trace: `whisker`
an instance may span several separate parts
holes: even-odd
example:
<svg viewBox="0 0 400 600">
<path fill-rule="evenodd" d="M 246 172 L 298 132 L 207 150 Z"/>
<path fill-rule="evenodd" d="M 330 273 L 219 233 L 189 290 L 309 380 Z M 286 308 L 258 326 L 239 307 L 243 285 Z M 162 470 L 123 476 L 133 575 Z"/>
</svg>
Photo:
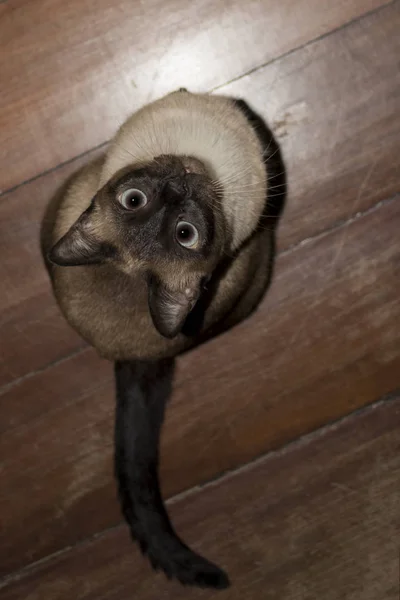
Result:
<svg viewBox="0 0 400 600">
<path fill-rule="evenodd" d="M 260 186 L 258 185 L 260 184 L 243 184 L 235 186 L 233 184 L 230 190 L 229 190 L 225 188 L 226 193 L 239 191 L 251 191 L 258 190 Z"/>
<path fill-rule="evenodd" d="M 251 187 L 257 187 L 259 184 L 259 182 L 242 181 L 242 177 L 233 177 L 230 179 L 221 179 L 219 184 L 224 186 L 231 185 L 237 185 Z"/>
<path fill-rule="evenodd" d="M 267 181 L 272 181 L 270 180 L 274 179 L 278 177 L 282 177 L 280 176 L 285 175 L 285 171 L 281 171 L 280 173 L 277 173 L 273 175 L 270 177 L 268 177 Z"/>
<path fill-rule="evenodd" d="M 270 155 L 266 157 L 266 165 L 270 159 L 271 161 L 271 158 L 273 158 L 273 156 L 279 152 L 279 147 L 277 147 L 275 151 Z"/>
<path fill-rule="evenodd" d="M 115 141 L 113 142 L 114 146 L 115 146 L 119 148 L 128 155 L 131 156 L 136 162 L 138 159 L 138 157 L 125 147 L 123 146 L 119 143 Z"/>
<path fill-rule="evenodd" d="M 287 187 L 287 184 L 285 183 L 281 184 L 280 184 L 273 186 L 268 186 L 268 190 L 272 190 L 275 189 L 280 188 L 284 187 L 283 188 Z"/>
<path fill-rule="evenodd" d="M 226 170 L 231 171 L 231 175 L 230 175 L 226 177 L 220 177 L 221 181 L 227 181 L 233 179 L 238 179 L 243 176 L 250 174 L 252 170 L 249 166 L 245 168 L 240 171 L 235 170 L 236 165 L 232 164 L 232 162 L 227 162 L 220 166 Z"/>
<path fill-rule="evenodd" d="M 274 194 L 269 194 L 267 198 L 267 200 L 274 198 L 285 196 L 287 194 L 284 192 L 280 193 Z"/>
<path fill-rule="evenodd" d="M 274 141 L 273 137 L 271 137 L 267 147 L 264 151 L 263 149 L 263 155 L 264 157 L 267 153 L 272 143 L 273 145 Z"/>
</svg>

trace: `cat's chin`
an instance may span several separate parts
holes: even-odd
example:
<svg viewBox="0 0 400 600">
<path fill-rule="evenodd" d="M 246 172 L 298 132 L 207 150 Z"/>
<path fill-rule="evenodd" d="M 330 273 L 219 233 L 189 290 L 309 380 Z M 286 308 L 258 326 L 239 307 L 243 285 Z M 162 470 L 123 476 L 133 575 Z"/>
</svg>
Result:
<svg viewBox="0 0 400 600">
<path fill-rule="evenodd" d="M 193 173 L 201 175 L 208 175 L 208 171 L 207 171 L 206 167 L 202 161 L 194 157 L 188 156 L 182 156 L 181 159 L 184 167 L 187 173 Z"/>
</svg>

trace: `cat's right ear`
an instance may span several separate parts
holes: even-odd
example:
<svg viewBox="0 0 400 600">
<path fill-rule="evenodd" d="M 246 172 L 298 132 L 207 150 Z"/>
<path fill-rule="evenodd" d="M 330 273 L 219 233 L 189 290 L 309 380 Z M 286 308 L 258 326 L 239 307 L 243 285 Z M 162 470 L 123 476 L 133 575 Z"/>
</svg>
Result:
<svg viewBox="0 0 400 600">
<path fill-rule="evenodd" d="M 115 253 L 111 245 L 99 240 L 95 233 L 93 225 L 93 210 L 91 206 L 83 213 L 69 230 L 53 247 L 48 254 L 48 258 L 51 263 L 61 266 L 72 266 L 100 264 Z"/>
</svg>

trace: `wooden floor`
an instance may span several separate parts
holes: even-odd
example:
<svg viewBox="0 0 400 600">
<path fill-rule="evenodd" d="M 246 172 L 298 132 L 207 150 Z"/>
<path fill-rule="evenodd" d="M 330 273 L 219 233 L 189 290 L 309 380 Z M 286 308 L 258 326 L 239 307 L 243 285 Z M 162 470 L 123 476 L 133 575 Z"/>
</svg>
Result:
<svg viewBox="0 0 400 600">
<path fill-rule="evenodd" d="M 217 597 L 238 600 L 399 600 L 400 493 L 400 0 L 247 0 L 151 0 L 143 2 L 128 0 L 7 0 L 0 3 L 0 283 L 0 600 L 173 600 Z M 190 590 L 153 573 L 130 540 L 121 519 L 112 474 L 113 385 L 111 365 L 97 357 L 64 322 L 54 302 L 39 253 L 38 236 L 41 215 L 52 193 L 73 171 L 96 154 L 130 112 L 150 100 L 180 87 L 243 97 L 265 117 L 281 144 L 289 180 L 289 196 L 280 227 L 274 281 L 260 309 L 249 321 L 182 358 L 163 436 L 162 482 L 177 529 L 192 546 L 228 570 L 233 586 L 225 592 Z"/>
</svg>

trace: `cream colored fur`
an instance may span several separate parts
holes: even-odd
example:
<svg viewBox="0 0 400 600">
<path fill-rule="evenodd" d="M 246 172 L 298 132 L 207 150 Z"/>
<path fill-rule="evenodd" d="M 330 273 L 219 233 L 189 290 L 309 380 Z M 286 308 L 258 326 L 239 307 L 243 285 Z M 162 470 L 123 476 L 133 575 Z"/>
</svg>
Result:
<svg viewBox="0 0 400 600">
<path fill-rule="evenodd" d="M 120 169 L 130 164 L 150 160 L 161 154 L 183 155 L 194 156 L 204 163 L 215 180 L 222 186 L 223 196 L 223 212 L 232 231 L 233 248 L 237 248 L 254 230 L 265 205 L 267 182 L 260 143 L 245 117 L 234 105 L 232 101 L 225 97 L 181 92 L 175 92 L 146 106 L 137 112 L 124 124 L 116 135 L 108 152 L 101 176 L 99 188 L 103 185 Z"/>
</svg>

